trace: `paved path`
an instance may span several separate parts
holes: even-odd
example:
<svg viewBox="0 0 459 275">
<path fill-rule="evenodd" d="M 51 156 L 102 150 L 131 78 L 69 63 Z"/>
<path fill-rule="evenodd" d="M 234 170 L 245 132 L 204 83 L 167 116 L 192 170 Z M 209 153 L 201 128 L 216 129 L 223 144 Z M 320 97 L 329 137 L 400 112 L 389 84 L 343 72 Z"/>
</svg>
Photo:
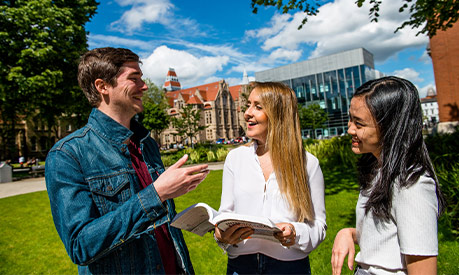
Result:
<svg viewBox="0 0 459 275">
<path fill-rule="evenodd" d="M 7 183 L 0 183 L 0 198 L 3 198 L 23 194 L 29 193 L 46 190 L 45 179 L 43 176 L 38 178 L 31 178 L 13 182 Z M 209 163 L 209 170 L 219 170 L 223 169 L 223 162 L 218 162 L 216 163 Z"/>
</svg>

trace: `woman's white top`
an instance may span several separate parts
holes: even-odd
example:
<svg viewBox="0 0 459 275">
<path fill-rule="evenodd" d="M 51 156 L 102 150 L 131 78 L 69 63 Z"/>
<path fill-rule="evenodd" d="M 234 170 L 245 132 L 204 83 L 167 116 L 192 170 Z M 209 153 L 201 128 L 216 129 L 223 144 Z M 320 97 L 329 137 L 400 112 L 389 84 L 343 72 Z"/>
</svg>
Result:
<svg viewBox="0 0 459 275">
<path fill-rule="evenodd" d="M 433 179 L 425 176 L 421 176 L 417 183 L 407 188 L 400 188 L 397 183 L 394 186 L 391 211 L 391 220 L 385 221 L 374 217 L 370 211 L 365 215 L 365 205 L 368 199 L 361 191 L 356 208 L 356 235 L 360 250 L 356 257 L 355 261 L 372 274 L 406 274 L 406 265 L 404 255 L 433 256 L 438 255 L 437 222 L 438 204 L 436 194 L 436 187 Z"/>
<path fill-rule="evenodd" d="M 295 244 L 289 248 L 283 246 L 279 243 L 261 239 L 247 239 L 227 249 L 230 259 L 241 255 L 259 253 L 284 261 L 303 259 L 324 240 L 326 233 L 326 218 L 324 198 L 324 181 L 322 172 L 320 168 L 318 159 L 311 154 L 307 152 L 307 170 L 309 187 L 315 215 L 315 220 L 311 223 L 298 222 L 286 199 L 281 195 L 274 171 L 265 182 L 265 180 L 256 152 L 256 142 L 249 146 L 242 146 L 229 152 L 224 164 L 222 194 L 219 212 L 232 212 L 247 215 L 269 217 L 274 223 L 285 222 L 291 223 L 295 227 L 296 235 Z"/>
</svg>

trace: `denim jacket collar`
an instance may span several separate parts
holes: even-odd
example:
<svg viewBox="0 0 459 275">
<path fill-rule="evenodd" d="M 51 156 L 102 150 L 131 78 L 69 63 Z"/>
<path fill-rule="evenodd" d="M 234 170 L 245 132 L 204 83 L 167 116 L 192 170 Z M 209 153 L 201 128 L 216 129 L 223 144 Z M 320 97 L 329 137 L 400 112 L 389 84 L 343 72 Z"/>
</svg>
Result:
<svg viewBox="0 0 459 275">
<path fill-rule="evenodd" d="M 125 127 L 101 111 L 94 107 L 89 117 L 87 126 L 91 128 L 103 137 L 114 143 L 119 143 L 117 144 L 125 143 L 135 132 L 142 142 L 149 134 L 147 129 L 140 125 L 135 119 L 131 119 L 131 126 L 132 130 Z"/>
</svg>

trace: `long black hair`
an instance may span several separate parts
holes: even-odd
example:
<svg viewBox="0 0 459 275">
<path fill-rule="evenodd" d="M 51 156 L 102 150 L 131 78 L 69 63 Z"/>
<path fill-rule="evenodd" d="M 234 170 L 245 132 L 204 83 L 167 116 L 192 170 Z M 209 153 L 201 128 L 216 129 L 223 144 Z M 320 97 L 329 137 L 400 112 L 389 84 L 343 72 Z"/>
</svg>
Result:
<svg viewBox="0 0 459 275">
<path fill-rule="evenodd" d="M 353 97 L 364 97 L 366 104 L 377 124 L 377 128 L 379 132 L 381 153 L 379 160 L 370 153 L 362 156 L 358 163 L 360 189 L 365 192 L 370 192 L 368 201 L 365 206 L 366 214 L 370 211 L 376 216 L 386 220 L 390 218 L 393 185 L 396 181 L 402 187 L 409 187 L 416 183 L 421 175 L 426 174 L 435 181 L 438 204 L 438 213 L 440 214 L 444 207 L 444 200 L 441 194 L 435 172 L 422 136 L 422 111 L 418 91 L 412 83 L 404 79 L 392 76 L 366 82 L 356 90 Z M 370 191 L 371 181 L 375 181 L 374 185 Z"/>
</svg>

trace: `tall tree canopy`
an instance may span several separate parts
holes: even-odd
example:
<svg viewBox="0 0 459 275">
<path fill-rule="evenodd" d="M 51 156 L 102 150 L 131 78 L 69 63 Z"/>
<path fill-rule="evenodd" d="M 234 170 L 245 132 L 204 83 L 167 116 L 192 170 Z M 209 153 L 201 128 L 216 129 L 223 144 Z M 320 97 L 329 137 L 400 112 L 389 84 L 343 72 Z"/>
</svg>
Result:
<svg viewBox="0 0 459 275">
<path fill-rule="evenodd" d="M 144 108 L 143 112 L 139 114 L 140 119 L 139 119 L 144 126 L 146 128 L 152 132 L 157 142 L 160 141 L 159 137 L 161 132 L 168 127 L 170 121 L 169 116 L 166 111 L 168 107 L 164 93 L 164 92 L 149 79 L 148 78 L 144 80 L 148 86 L 148 90 L 144 94 L 142 99 Z"/>
<path fill-rule="evenodd" d="M 76 77 L 79 56 L 87 50 L 87 38 L 84 26 L 95 13 L 98 3 L 94 0 L 12 0 L 0 2 L 0 118 L 2 122 L 2 137 L 4 145 L 2 149 L 7 151 L 6 156 L 11 158 L 11 148 L 14 148 L 15 128 L 19 118 L 26 118 L 30 115 L 39 112 L 39 117 L 50 128 L 56 125 L 57 118 L 63 114 L 73 114 L 81 122 L 90 109 L 88 102 L 79 88 Z"/>
<path fill-rule="evenodd" d="M 459 1 L 455 0 L 402 0 L 399 12 L 409 9 L 410 14 L 410 18 L 395 30 L 395 32 L 405 27 L 409 26 L 413 28 L 423 27 L 417 34 L 426 34 L 430 37 L 434 36 L 437 30 L 445 30 L 453 25 L 459 18 Z M 301 29 L 303 25 L 307 22 L 308 16 L 315 16 L 319 11 L 320 4 L 325 2 L 319 0 L 252 0 L 251 3 L 253 13 L 257 14 L 258 6 L 274 6 L 283 13 L 287 13 L 290 11 L 300 10 L 304 12 L 305 16 L 302 22 L 298 28 Z M 371 6 L 369 13 L 371 20 L 377 22 L 380 14 L 380 5 L 383 0 L 368 0 Z M 358 7 L 362 7 L 365 0 L 356 0 L 355 3 Z"/>
</svg>

